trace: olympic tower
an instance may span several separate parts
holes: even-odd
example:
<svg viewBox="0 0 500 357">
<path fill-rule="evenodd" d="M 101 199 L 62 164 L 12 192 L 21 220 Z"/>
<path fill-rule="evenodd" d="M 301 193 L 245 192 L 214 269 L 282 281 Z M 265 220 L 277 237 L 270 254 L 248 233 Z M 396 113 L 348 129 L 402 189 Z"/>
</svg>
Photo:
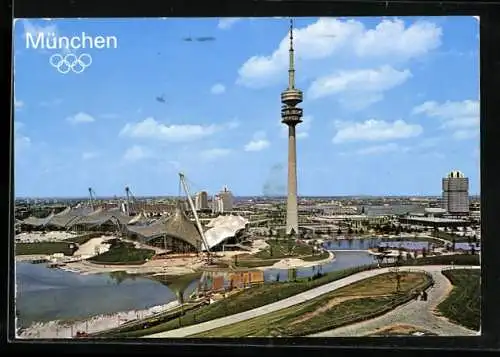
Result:
<svg viewBox="0 0 500 357">
<path fill-rule="evenodd" d="M 296 126 L 302 122 L 303 110 L 296 106 L 303 101 L 303 92 L 295 88 L 294 50 L 293 45 L 293 21 L 291 18 L 290 23 L 290 37 L 289 60 L 289 68 L 288 73 L 289 75 L 288 88 L 281 93 L 282 110 L 281 111 L 282 123 L 288 126 L 288 184 L 287 207 L 286 230 L 286 234 L 298 233 L 298 213 L 297 190 L 297 173 L 296 142 Z"/>
</svg>

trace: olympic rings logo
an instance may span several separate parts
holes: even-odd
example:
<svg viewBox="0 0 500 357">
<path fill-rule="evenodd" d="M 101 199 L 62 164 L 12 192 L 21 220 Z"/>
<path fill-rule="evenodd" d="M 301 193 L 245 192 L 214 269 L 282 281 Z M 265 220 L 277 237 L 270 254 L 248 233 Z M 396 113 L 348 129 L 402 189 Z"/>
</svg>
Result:
<svg viewBox="0 0 500 357">
<path fill-rule="evenodd" d="M 83 53 L 78 56 L 74 54 L 65 54 L 67 55 L 56 54 L 52 55 L 49 60 L 49 63 L 58 70 L 58 72 L 62 74 L 66 74 L 70 72 L 77 73 L 77 74 L 81 73 L 88 67 L 92 64 L 92 58 L 89 54 Z"/>
</svg>

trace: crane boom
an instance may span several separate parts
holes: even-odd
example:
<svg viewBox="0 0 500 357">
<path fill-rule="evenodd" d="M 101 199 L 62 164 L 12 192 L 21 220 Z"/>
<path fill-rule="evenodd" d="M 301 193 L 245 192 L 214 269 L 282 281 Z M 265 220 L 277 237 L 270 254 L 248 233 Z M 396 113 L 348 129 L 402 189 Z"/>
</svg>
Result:
<svg viewBox="0 0 500 357">
<path fill-rule="evenodd" d="M 95 194 L 92 188 L 90 187 L 88 188 L 89 194 L 89 202 L 92 210 L 94 210 L 94 200 Z"/>
<path fill-rule="evenodd" d="M 201 236 L 207 252 L 207 255 L 210 256 L 210 251 L 201 225 L 194 205 L 186 183 L 185 181 L 185 177 L 183 173 L 179 173 L 180 181 L 185 192 L 191 209 L 194 215 L 195 220 L 196 224 Z"/>
</svg>

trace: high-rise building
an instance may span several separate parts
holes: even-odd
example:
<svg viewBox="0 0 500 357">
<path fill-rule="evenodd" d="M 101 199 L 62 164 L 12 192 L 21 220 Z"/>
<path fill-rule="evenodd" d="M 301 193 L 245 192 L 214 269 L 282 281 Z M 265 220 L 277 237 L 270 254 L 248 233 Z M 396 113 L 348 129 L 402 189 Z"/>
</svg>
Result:
<svg viewBox="0 0 500 357">
<path fill-rule="evenodd" d="M 205 191 L 200 191 L 202 192 L 198 192 L 195 196 L 194 205 L 195 203 L 195 208 L 197 211 L 201 210 L 205 210 L 209 208 L 208 201 L 208 193 Z"/>
<path fill-rule="evenodd" d="M 282 107 L 281 111 L 282 123 L 288 126 L 288 180 L 286 234 L 294 233 L 298 233 L 298 213 L 297 190 L 297 170 L 296 147 L 296 126 L 302 122 L 303 110 L 296 106 L 303 101 L 303 92 L 295 88 L 294 50 L 293 45 L 293 20 L 290 20 L 290 27 L 289 69 L 288 72 L 289 75 L 288 88 L 281 93 L 281 97 Z"/>
<path fill-rule="evenodd" d="M 448 176 L 442 179 L 442 206 L 449 214 L 463 215 L 469 213 L 469 181 L 467 177 L 465 177 L 463 173 L 457 170 L 454 170 L 448 174 Z"/>
<path fill-rule="evenodd" d="M 233 210 L 233 198 L 232 191 L 228 190 L 227 186 L 224 186 L 222 190 L 216 195 L 214 196 L 213 205 L 213 211 L 221 213 L 228 212 Z"/>
</svg>

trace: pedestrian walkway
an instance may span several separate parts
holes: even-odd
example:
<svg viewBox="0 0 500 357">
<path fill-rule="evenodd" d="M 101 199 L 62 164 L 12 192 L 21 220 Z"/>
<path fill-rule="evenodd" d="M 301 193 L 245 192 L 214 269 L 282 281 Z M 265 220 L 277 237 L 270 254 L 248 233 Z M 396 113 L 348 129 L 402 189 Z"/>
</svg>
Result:
<svg viewBox="0 0 500 357">
<path fill-rule="evenodd" d="M 309 337 L 343 337 L 364 336 L 372 334 L 383 328 L 399 324 L 411 325 L 437 334 L 440 336 L 472 336 L 477 335 L 477 331 L 470 330 L 459 325 L 450 322 L 436 313 L 435 309 L 448 295 L 452 288 L 452 286 L 448 279 L 439 271 L 429 271 L 434 280 L 434 286 L 428 292 L 428 301 L 413 300 L 408 303 L 393 310 L 379 317 L 366 321 L 315 334 Z"/>
<path fill-rule="evenodd" d="M 361 272 L 332 282 L 290 297 L 264 306 L 240 313 L 216 319 L 202 323 L 164 332 L 149 335 L 143 337 L 150 338 L 174 338 L 190 336 L 221 327 L 226 326 L 260 316 L 296 305 L 310 300 L 322 295 L 364 279 L 372 277 L 381 274 L 390 272 L 392 268 L 382 268 Z M 452 266 L 434 265 L 427 266 L 408 266 L 399 268 L 400 271 L 426 271 L 432 274 L 436 274 L 447 280 L 441 273 L 442 269 L 449 268 Z M 429 293 L 429 299 L 426 304 L 427 308 L 432 301 Z M 442 280 L 439 280 L 441 285 L 443 284 Z"/>
</svg>

